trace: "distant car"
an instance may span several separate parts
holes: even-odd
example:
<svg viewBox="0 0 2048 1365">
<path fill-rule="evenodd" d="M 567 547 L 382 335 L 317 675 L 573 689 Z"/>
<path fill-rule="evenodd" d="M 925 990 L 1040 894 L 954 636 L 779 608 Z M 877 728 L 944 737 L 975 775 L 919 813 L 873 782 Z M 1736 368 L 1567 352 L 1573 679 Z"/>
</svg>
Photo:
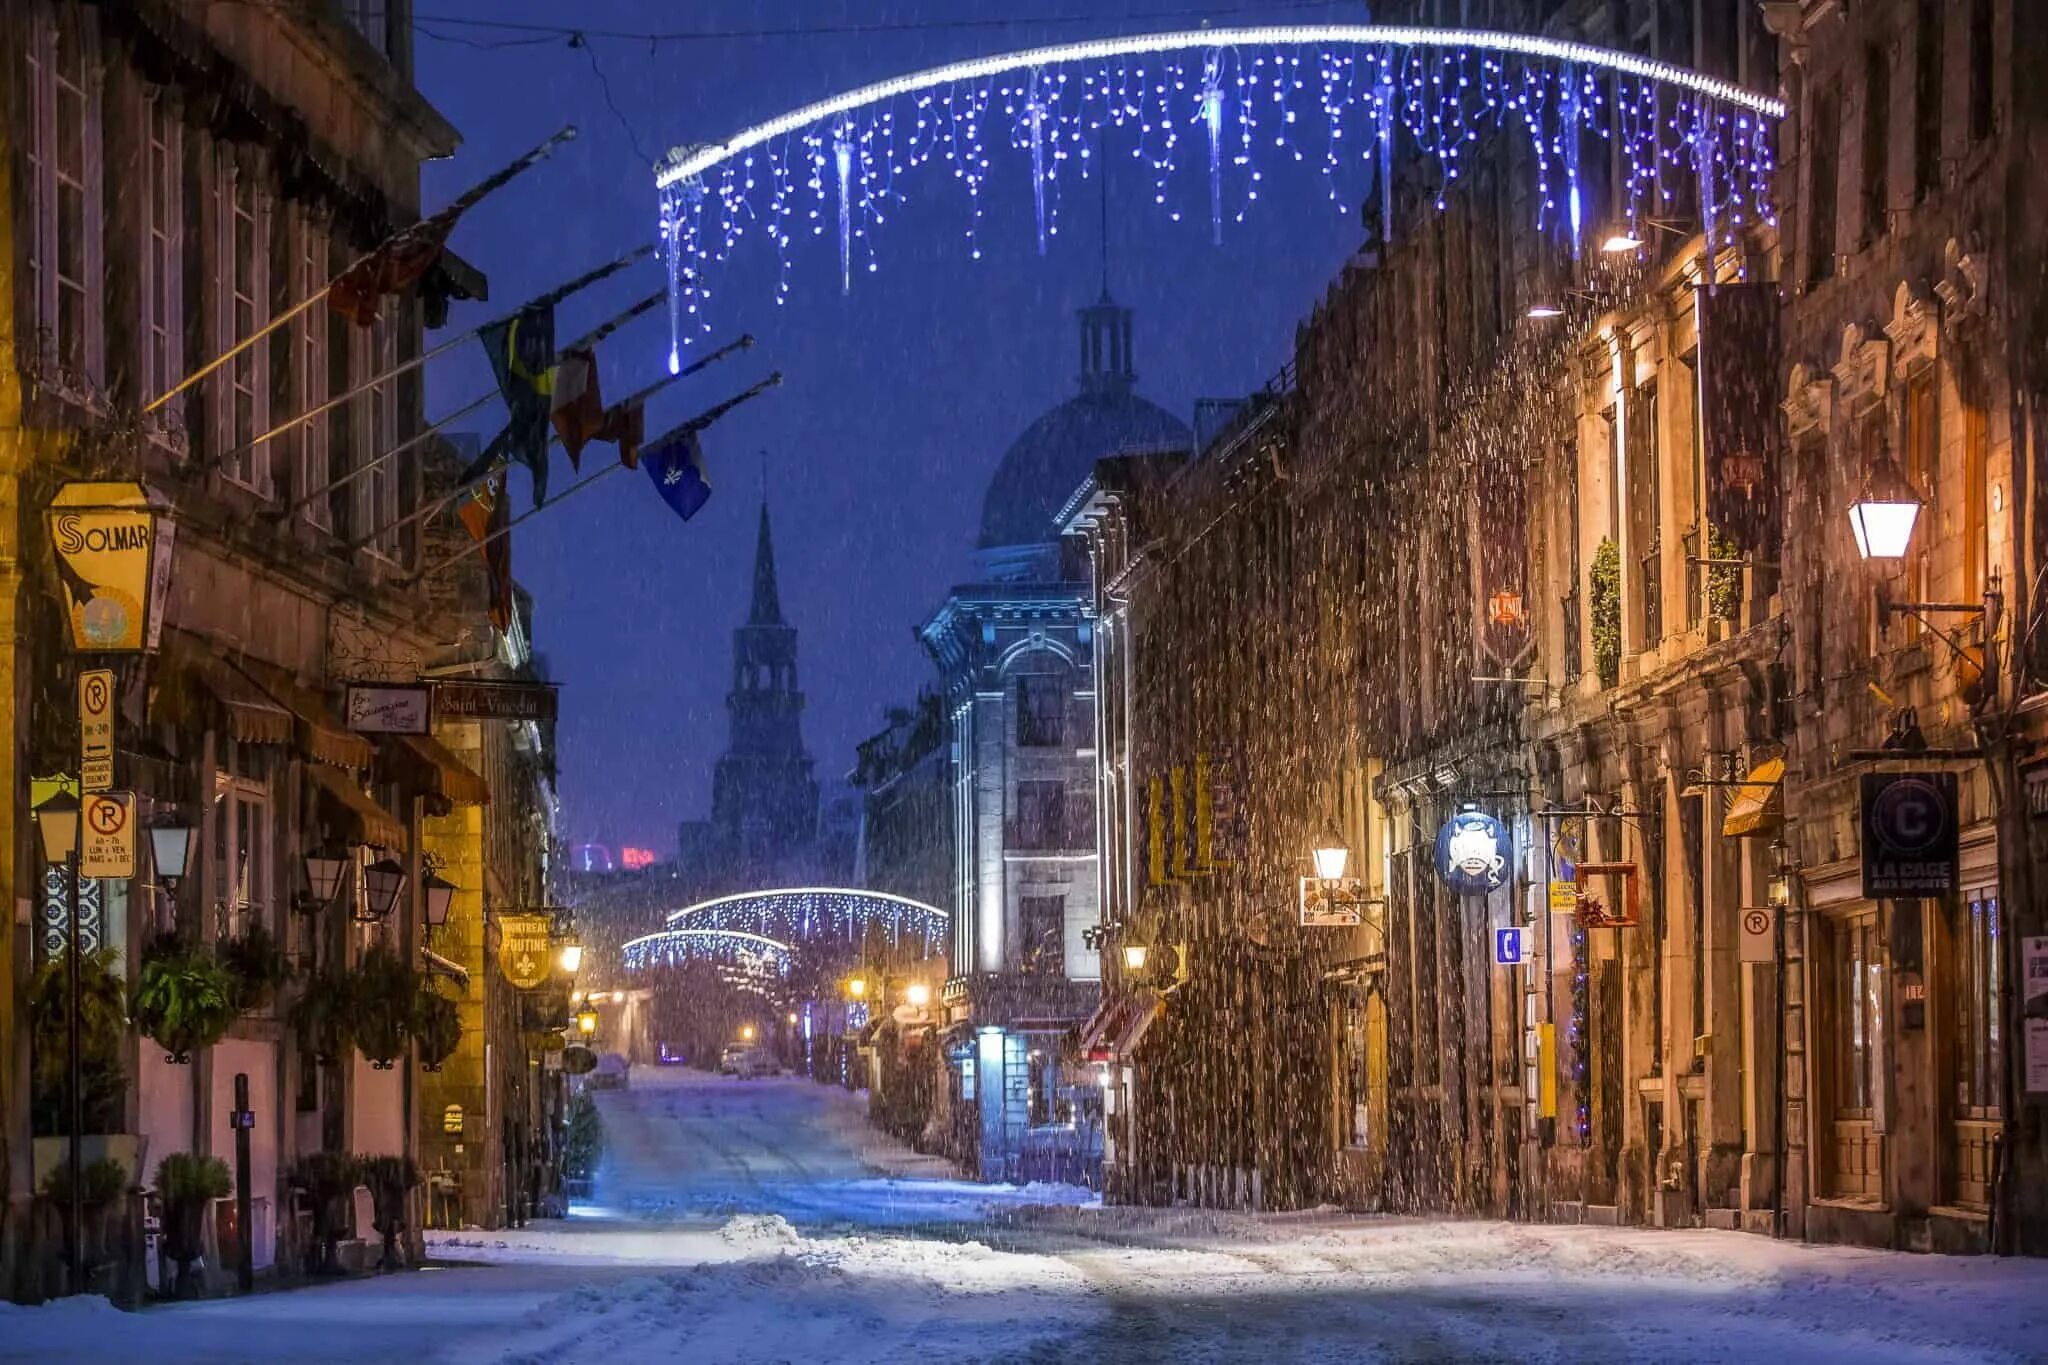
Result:
<svg viewBox="0 0 2048 1365">
<path fill-rule="evenodd" d="M 657 1064 L 665 1066 L 684 1065 L 687 1059 L 684 1052 L 668 1043 L 664 1042 L 659 1044 L 658 1049 Z"/>
<path fill-rule="evenodd" d="M 629 1083 L 630 1063 L 620 1054 L 614 1052 L 603 1054 L 590 1074 L 587 1083 L 590 1089 L 628 1089 Z"/>
<path fill-rule="evenodd" d="M 776 1075 L 780 1073 L 780 1067 L 771 1054 L 760 1048 L 748 1045 L 734 1044 L 726 1047 L 720 1054 L 719 1073 L 746 1079 L 764 1075 Z"/>
</svg>

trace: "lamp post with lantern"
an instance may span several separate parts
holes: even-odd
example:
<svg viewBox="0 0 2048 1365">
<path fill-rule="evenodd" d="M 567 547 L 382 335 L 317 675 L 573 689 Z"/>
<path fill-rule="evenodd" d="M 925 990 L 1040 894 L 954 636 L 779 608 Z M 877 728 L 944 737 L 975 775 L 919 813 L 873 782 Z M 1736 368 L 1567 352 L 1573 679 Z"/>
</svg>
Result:
<svg viewBox="0 0 2048 1365">
<path fill-rule="evenodd" d="M 42 850 L 49 866 L 64 865 L 67 884 L 66 978 L 67 986 L 66 1049 L 68 1153 L 69 1180 L 66 1216 L 68 1287 L 73 1295 L 84 1291 L 82 1228 L 82 1145 L 83 1115 L 81 1065 L 80 847 L 83 831 L 83 807 L 77 798 L 62 790 L 37 807 L 35 813 Z"/>
</svg>

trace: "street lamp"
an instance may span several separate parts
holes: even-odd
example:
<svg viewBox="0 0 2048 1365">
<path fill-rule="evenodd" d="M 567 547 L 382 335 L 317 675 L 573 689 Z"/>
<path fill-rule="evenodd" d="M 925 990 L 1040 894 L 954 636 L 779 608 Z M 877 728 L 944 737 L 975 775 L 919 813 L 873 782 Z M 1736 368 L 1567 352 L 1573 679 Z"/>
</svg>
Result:
<svg viewBox="0 0 2048 1365">
<path fill-rule="evenodd" d="M 597 1030 L 599 1023 L 599 1013 L 593 1006 L 585 1005 L 577 1014 L 575 1020 L 579 1035 L 585 1038 L 593 1036 Z"/>
<path fill-rule="evenodd" d="M 81 935 L 79 850 L 82 839 L 82 807 L 78 799 L 61 790 L 34 810 L 46 863 L 65 866 L 67 876 L 68 926 L 66 935 L 68 1126 L 68 1242 L 71 1293 L 85 1292 L 82 1235 L 82 1148 L 83 1114 L 81 1064 Z"/>
<path fill-rule="evenodd" d="M 786 1015 L 786 1021 L 789 1026 L 794 1027 L 799 1023 L 799 1016 L 796 1012 L 792 1011 Z"/>
<path fill-rule="evenodd" d="M 905 989 L 905 1001 L 914 1008 L 923 1009 L 929 1004 L 931 996 L 930 987 L 925 982 L 912 982 Z"/>
<path fill-rule="evenodd" d="M 159 818 L 149 829 L 153 862 L 159 880 L 173 890 L 186 874 L 196 830 L 173 813 Z"/>
<path fill-rule="evenodd" d="M 864 999 L 868 984 L 864 976 L 856 975 L 849 978 L 846 984 L 846 989 L 849 996 L 856 1000 Z"/>
<path fill-rule="evenodd" d="M 1646 228 L 1676 236 L 1684 235 L 1684 228 L 1677 223 L 1647 218 L 1613 226 L 1598 248 L 1602 254 L 1617 255 L 1641 250 L 1649 240 L 1642 230 Z"/>
<path fill-rule="evenodd" d="M 453 883 L 442 878 L 430 869 L 423 877 L 423 886 L 427 927 L 431 930 L 445 925 L 451 908 L 453 895 L 459 888 Z"/>
<path fill-rule="evenodd" d="M 579 941 L 570 940 L 561 944 L 558 951 L 558 964 L 563 974 L 573 976 L 579 971 L 583 956 L 583 948 Z"/>
<path fill-rule="evenodd" d="M 368 919 L 381 921 L 389 916 L 395 909 L 404 890 L 408 878 L 404 867 L 388 857 L 372 864 L 364 870 L 364 887 L 367 901 Z"/>
<path fill-rule="evenodd" d="M 742 1041 L 747 1042 L 751 1042 L 755 1039 L 757 1030 L 753 1024 L 749 1023 L 742 1026 L 740 1033 Z"/>
<path fill-rule="evenodd" d="M 1122 958 L 1125 969 L 1132 974 L 1138 974 L 1144 972 L 1149 956 L 1149 946 L 1141 943 L 1126 943 L 1122 949 Z"/>
<path fill-rule="evenodd" d="M 1891 460 L 1885 459 L 1868 478 L 1861 496 L 1850 506 L 1849 515 L 1860 557 L 1866 560 L 1899 560 L 1905 556 L 1923 503 L 1921 499 Z"/>
<path fill-rule="evenodd" d="M 1312 855 L 1318 878 L 1328 881 L 1344 878 L 1349 856 L 1348 846 L 1340 832 L 1327 823 L 1312 844 Z"/>
<path fill-rule="evenodd" d="M 304 853 L 302 860 L 309 893 L 300 907 L 309 913 L 318 911 L 331 904 L 336 895 L 350 860 L 338 853 L 327 849 Z"/>
</svg>

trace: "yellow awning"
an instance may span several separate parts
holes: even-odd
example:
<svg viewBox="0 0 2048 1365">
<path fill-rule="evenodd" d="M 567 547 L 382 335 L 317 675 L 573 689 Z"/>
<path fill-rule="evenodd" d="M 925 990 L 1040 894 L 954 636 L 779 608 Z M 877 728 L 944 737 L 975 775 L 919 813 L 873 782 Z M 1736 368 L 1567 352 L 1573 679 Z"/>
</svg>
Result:
<svg viewBox="0 0 2048 1365">
<path fill-rule="evenodd" d="M 202 718 L 191 709 L 197 693 L 204 693 L 215 701 L 227 732 L 236 742 L 246 744 L 289 744 L 294 726 L 291 714 L 204 639 L 177 630 L 167 632 L 164 650 L 170 673 L 161 691 L 168 715 L 187 717 L 196 724 Z"/>
<path fill-rule="evenodd" d="M 359 788 L 353 776 L 333 767 L 315 763 L 306 765 L 306 771 L 331 807 L 342 819 L 348 841 L 365 843 L 396 851 L 406 847 L 405 826 Z"/>
<path fill-rule="evenodd" d="M 1743 837 L 1778 828 L 1783 820 L 1782 782 L 1785 770 L 1785 760 L 1781 755 L 1756 764 L 1733 794 L 1724 817 L 1722 832 L 1725 837 Z"/>
<path fill-rule="evenodd" d="M 370 767 L 374 751 L 369 739 L 349 731 L 328 705 L 321 693 L 300 684 L 287 670 L 255 659 L 245 659 L 238 665 L 296 717 L 301 751 L 318 762 L 361 771 Z"/>
<path fill-rule="evenodd" d="M 490 799 L 488 784 L 440 741 L 431 735 L 400 734 L 386 737 L 384 752 L 387 758 L 412 785 L 421 786 L 455 805 L 486 805 Z"/>
</svg>

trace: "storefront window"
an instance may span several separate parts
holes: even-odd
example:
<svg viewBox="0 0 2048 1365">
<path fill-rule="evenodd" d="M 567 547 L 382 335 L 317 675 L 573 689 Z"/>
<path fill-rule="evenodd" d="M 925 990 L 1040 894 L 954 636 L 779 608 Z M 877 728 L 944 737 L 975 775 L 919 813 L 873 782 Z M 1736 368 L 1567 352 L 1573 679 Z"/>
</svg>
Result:
<svg viewBox="0 0 2048 1365">
<path fill-rule="evenodd" d="M 1881 967 L 1874 915 L 1845 924 L 1843 950 L 1837 961 L 1840 1009 L 1836 1055 L 1839 1108 L 1866 1116 L 1873 1105 L 1873 1074 L 1881 1025 Z"/>
<path fill-rule="evenodd" d="M 1995 890 L 1969 892 L 1959 909 L 1955 948 L 1956 975 L 1954 996 L 1956 1008 L 1955 1049 L 1956 1104 L 1964 1117 L 1981 1117 L 1999 1111 L 2003 1047 L 1998 1010 L 2001 981 L 2000 946 L 1997 921 L 1999 904 Z"/>
</svg>

